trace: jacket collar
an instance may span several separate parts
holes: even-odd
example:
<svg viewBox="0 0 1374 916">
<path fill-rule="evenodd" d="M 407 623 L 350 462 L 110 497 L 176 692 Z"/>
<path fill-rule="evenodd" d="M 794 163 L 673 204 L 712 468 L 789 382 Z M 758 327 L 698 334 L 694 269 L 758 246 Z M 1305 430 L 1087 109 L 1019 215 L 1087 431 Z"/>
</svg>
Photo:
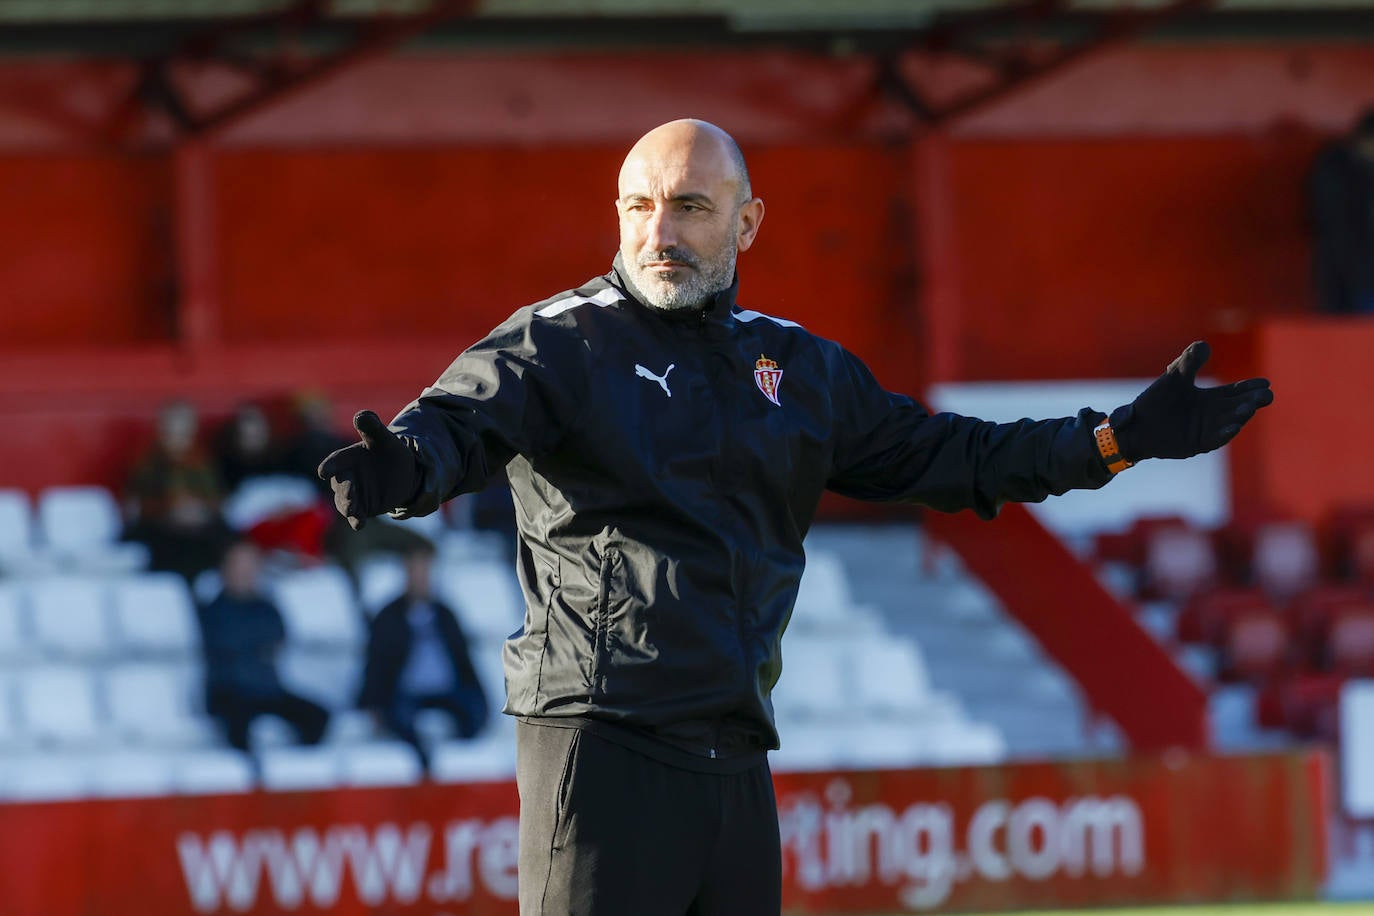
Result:
<svg viewBox="0 0 1374 916">
<path fill-rule="evenodd" d="M 632 286 L 625 279 L 627 272 L 621 255 L 618 251 L 614 258 L 611 272 L 605 278 L 637 306 L 673 324 L 699 325 L 706 324 L 729 324 L 733 322 L 733 310 L 739 283 L 738 271 L 734 276 L 730 286 L 716 293 L 701 308 L 670 310 L 662 309 L 643 302 L 635 293 Z"/>
</svg>

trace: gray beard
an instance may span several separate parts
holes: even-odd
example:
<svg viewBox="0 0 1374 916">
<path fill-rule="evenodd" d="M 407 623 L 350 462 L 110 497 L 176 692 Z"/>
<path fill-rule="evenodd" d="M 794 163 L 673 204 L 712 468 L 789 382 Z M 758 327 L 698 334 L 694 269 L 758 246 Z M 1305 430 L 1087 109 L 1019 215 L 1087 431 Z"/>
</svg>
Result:
<svg viewBox="0 0 1374 916">
<path fill-rule="evenodd" d="M 640 300 L 653 307 L 668 311 L 700 308 L 714 295 L 730 286 L 734 276 L 737 250 L 732 243 L 718 260 L 703 262 L 693 259 L 694 268 L 681 271 L 683 278 L 670 281 L 649 273 L 639 265 L 627 266 L 625 281 Z M 679 253 L 672 259 L 685 260 Z"/>
</svg>

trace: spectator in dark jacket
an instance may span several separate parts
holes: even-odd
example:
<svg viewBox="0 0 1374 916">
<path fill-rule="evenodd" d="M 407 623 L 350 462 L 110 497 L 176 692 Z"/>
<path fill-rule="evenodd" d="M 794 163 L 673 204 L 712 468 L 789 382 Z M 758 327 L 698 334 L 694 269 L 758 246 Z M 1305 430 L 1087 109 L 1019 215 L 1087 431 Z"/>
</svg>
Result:
<svg viewBox="0 0 1374 916">
<path fill-rule="evenodd" d="M 150 551 L 150 569 L 176 571 L 191 580 L 200 572 L 213 566 L 234 535 L 219 513 L 223 490 L 216 472 L 197 442 L 199 423 L 197 410 L 188 402 L 178 401 L 164 405 L 158 416 L 155 441 L 131 470 L 125 493 L 126 524 L 124 538 L 144 543 Z"/>
<path fill-rule="evenodd" d="M 1349 134 L 1324 148 L 1315 161 L 1309 177 L 1309 205 L 1315 237 L 1313 264 L 1320 310 L 1330 313 L 1374 314 L 1374 107 L 1365 111 Z"/>
<path fill-rule="evenodd" d="M 229 546 L 221 568 L 223 591 L 200 612 L 206 665 L 206 710 L 224 725 L 230 746 L 247 751 L 249 726 L 258 716 L 275 715 L 291 724 L 305 744 L 319 743 L 328 723 L 328 712 L 319 704 L 286 690 L 280 679 L 275 658 L 287 635 L 279 609 L 260 593 L 259 582 L 261 559 L 259 549 L 249 541 L 241 541 Z"/>
<path fill-rule="evenodd" d="M 415 727 L 416 713 L 423 709 L 439 709 L 452 716 L 457 734 L 466 739 L 479 733 L 489 715 L 487 701 L 470 659 L 467 642 L 452 610 L 434 597 L 432 587 L 433 547 L 424 543 L 406 554 L 407 587 L 404 593 L 381 610 L 371 624 L 363 684 L 358 706 L 372 711 L 389 730 L 415 747 L 422 760 L 428 762 Z"/>
</svg>

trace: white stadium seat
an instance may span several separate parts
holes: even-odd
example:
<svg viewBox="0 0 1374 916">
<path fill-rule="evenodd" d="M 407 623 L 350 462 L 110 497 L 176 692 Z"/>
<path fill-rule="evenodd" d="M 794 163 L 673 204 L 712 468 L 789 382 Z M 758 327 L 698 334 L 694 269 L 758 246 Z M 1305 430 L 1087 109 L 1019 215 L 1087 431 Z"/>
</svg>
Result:
<svg viewBox="0 0 1374 916">
<path fill-rule="evenodd" d="M 184 794 L 225 794 L 249 792 L 254 786 L 256 781 L 251 759 L 245 754 L 231 749 L 208 749 L 178 755 L 172 758 L 174 791 Z"/>
<path fill-rule="evenodd" d="M 103 487 L 95 486 L 51 487 L 41 494 L 38 503 L 38 520 L 43 542 L 51 552 L 66 562 L 84 569 L 107 571 L 129 571 L 146 566 L 147 550 L 140 544 L 118 542 L 123 527 L 121 514 L 112 494 Z"/>
<path fill-rule="evenodd" d="M 27 660 L 29 655 L 24 610 L 21 606 L 22 592 L 13 582 L 0 582 L 0 664 L 8 665 Z"/>
<path fill-rule="evenodd" d="M 383 607 L 402 594 L 406 586 L 406 574 L 404 562 L 394 556 L 379 554 L 365 559 L 358 568 L 359 595 L 361 604 L 369 617 L 373 617 Z"/>
<path fill-rule="evenodd" d="M 319 501 L 319 494 L 311 482 L 301 477 L 282 475 L 252 477 L 245 479 L 223 504 L 221 511 L 227 523 L 237 531 L 246 531 L 257 523 L 281 513 L 295 512 L 311 508 Z"/>
<path fill-rule="evenodd" d="M 89 757 L 64 754 L 40 754 L 0 758 L 0 797 L 8 801 L 24 801 L 29 802 L 70 800 L 90 796 L 93 785 Z"/>
<path fill-rule="evenodd" d="M 930 699 L 930 681 L 923 659 L 915 643 L 905 640 L 870 638 L 857 645 L 852 660 L 857 689 L 854 699 L 855 706 L 872 712 L 901 716 L 908 716 L 920 712 Z"/>
<path fill-rule="evenodd" d="M 0 489 L 0 569 L 11 573 L 30 572 L 39 561 L 34 532 L 33 515 L 28 497 L 24 491 L 15 489 Z"/>
<path fill-rule="evenodd" d="M 341 783 L 347 786 L 395 786 L 416 784 L 423 778 L 423 769 L 418 755 L 413 747 L 401 741 L 377 741 L 349 746 L 339 750 Z"/>
<path fill-rule="evenodd" d="M 51 577 L 31 581 L 27 589 L 32 632 L 37 646 L 47 655 L 59 658 L 95 659 L 107 655 L 111 645 L 110 624 L 107 605 L 108 591 L 104 583 L 93 579 L 69 577 Z"/>
<path fill-rule="evenodd" d="M 121 655 L 148 655 L 186 657 L 196 652 L 201 641 L 191 593 L 183 578 L 172 572 L 144 574 L 116 581 L 113 586 L 114 628 Z"/>
<path fill-rule="evenodd" d="M 166 755 L 142 751 L 120 750 L 96 755 L 88 758 L 89 768 L 90 793 L 97 797 L 151 797 L 168 795 L 174 790 L 173 763 Z"/>
<path fill-rule="evenodd" d="M 41 745 L 88 746 L 100 744 L 108 736 L 98 717 L 95 689 L 91 674 L 84 668 L 69 666 L 46 666 L 28 670 L 21 675 L 17 684 L 20 718 L 26 731 Z"/>
<path fill-rule="evenodd" d="M 843 564 L 837 556 L 827 551 L 815 550 L 808 555 L 793 613 L 794 624 L 805 629 L 847 629 L 848 612 L 853 604 Z"/>
<path fill-rule="evenodd" d="M 515 773 L 515 743 L 508 730 L 496 728 L 488 733 L 473 739 L 444 742 L 431 750 L 431 774 L 437 782 L 467 782 L 511 779 Z"/>
<path fill-rule="evenodd" d="M 127 663 L 111 669 L 105 676 L 105 693 L 113 729 L 123 739 L 132 743 L 166 747 L 207 747 L 219 742 L 219 730 L 209 718 L 197 714 L 199 704 L 196 698 L 201 688 L 199 680 L 187 667 L 154 663 Z"/>
<path fill-rule="evenodd" d="M 781 718 L 839 718 L 853 713 L 854 696 L 846 665 L 848 645 L 845 641 L 795 637 L 783 646 L 783 667 L 779 682 L 773 692 L 773 704 Z"/>
<path fill-rule="evenodd" d="M 343 710 L 353 706 L 359 684 L 362 662 L 361 652 L 355 650 L 329 649 L 295 645 L 288 642 L 279 655 L 278 668 L 283 685 L 289 690 L 299 694 L 332 710 Z"/>
<path fill-rule="evenodd" d="M 472 639 L 495 638 L 504 639 L 522 628 L 524 616 L 524 604 L 514 572 L 506 563 L 494 561 L 437 564 L 439 597 L 453 609 L 458 616 L 465 634 Z"/>
<path fill-rule="evenodd" d="M 334 749 L 326 744 L 314 747 L 300 747 L 294 746 L 270 748 L 263 751 L 259 758 L 263 788 L 274 791 L 289 791 L 333 788 L 341 785 L 342 771 L 339 758 Z"/>
<path fill-rule="evenodd" d="M 363 638 L 363 623 L 355 602 L 352 584 L 342 569 L 331 565 L 285 573 L 274 583 L 272 596 L 283 616 L 288 642 L 298 645 L 353 647 L 359 645 Z"/>
</svg>

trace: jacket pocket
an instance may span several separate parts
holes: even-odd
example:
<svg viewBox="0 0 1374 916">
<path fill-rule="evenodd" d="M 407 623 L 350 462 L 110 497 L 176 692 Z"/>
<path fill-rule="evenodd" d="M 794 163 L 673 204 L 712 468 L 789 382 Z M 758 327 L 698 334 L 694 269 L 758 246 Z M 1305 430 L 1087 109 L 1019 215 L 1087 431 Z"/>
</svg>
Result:
<svg viewBox="0 0 1374 916">
<path fill-rule="evenodd" d="M 621 590 L 617 584 L 622 572 L 622 556 L 618 547 L 610 546 L 605 549 L 602 556 L 599 574 L 596 608 L 595 628 L 593 636 L 593 665 L 591 675 L 591 689 L 594 696 L 604 694 L 606 674 L 609 667 L 609 634 L 614 608 Z"/>
</svg>

